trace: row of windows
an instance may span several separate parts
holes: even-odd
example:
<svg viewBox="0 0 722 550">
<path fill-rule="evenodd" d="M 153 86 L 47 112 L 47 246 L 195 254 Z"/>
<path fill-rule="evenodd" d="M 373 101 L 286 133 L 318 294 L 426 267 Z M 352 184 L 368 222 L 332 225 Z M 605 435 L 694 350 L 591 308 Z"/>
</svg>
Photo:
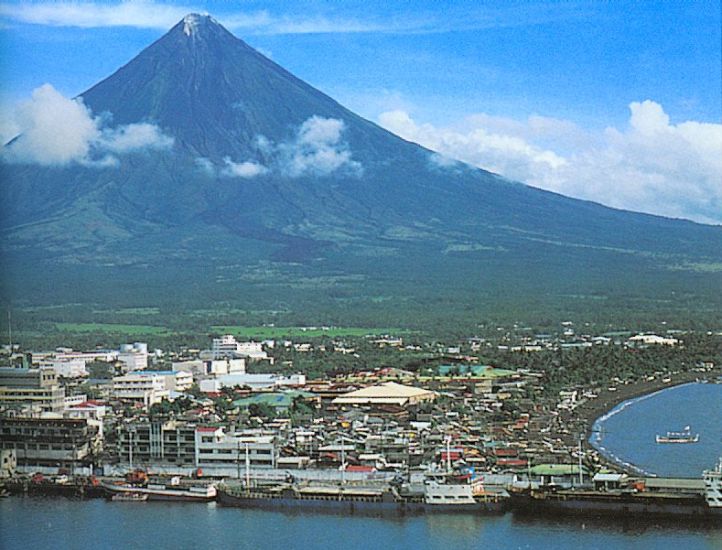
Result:
<svg viewBox="0 0 722 550">
<path fill-rule="evenodd" d="M 80 445 L 66 444 L 27 444 L 19 443 L 17 444 L 9 442 L 0 442 L 0 447 L 10 449 L 16 449 L 21 450 L 25 449 L 30 450 L 56 450 L 54 451 L 81 449 L 85 447 L 85 444 Z"/>
</svg>

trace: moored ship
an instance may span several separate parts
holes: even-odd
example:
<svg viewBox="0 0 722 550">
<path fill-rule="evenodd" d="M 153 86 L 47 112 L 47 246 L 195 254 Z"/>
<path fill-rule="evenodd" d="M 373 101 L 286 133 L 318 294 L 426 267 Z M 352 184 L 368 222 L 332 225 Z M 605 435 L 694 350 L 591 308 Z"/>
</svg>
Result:
<svg viewBox="0 0 722 550">
<path fill-rule="evenodd" d="M 482 486 L 465 478 L 453 479 L 449 476 L 428 478 L 420 490 L 412 490 L 408 486 L 392 485 L 369 487 L 351 487 L 347 486 L 282 484 L 264 488 L 251 488 L 223 485 L 218 489 L 218 502 L 223 505 L 248 508 L 269 509 L 285 508 L 290 509 L 321 510 L 343 513 L 391 513 L 408 514 L 442 512 L 504 513 L 509 495 L 504 491 L 485 491 Z"/>
<path fill-rule="evenodd" d="M 160 501 L 207 502 L 212 501 L 216 498 L 217 492 L 215 486 L 211 484 L 186 486 L 176 485 L 148 484 L 145 488 L 128 484 L 117 484 L 103 483 L 102 486 L 108 495 L 112 498 L 118 495 L 123 495 L 127 496 L 127 500 L 133 500 L 145 496 L 148 501 Z"/>
<path fill-rule="evenodd" d="M 611 490 L 576 489 L 564 490 L 556 490 L 545 488 L 520 492 L 511 494 L 511 505 L 514 512 L 535 514 L 612 516 L 619 517 L 643 517 L 647 518 L 675 516 L 718 521 L 722 520 L 722 460 L 715 469 L 703 472 L 704 488 L 700 490 L 681 492 L 655 492 L 646 490 L 644 481 L 639 481 L 629 486 Z"/>
</svg>

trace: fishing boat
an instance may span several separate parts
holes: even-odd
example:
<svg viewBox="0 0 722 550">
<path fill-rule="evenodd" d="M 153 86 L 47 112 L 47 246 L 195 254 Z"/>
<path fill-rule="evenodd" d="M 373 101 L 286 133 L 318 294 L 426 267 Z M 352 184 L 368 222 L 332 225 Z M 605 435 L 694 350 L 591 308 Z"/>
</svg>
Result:
<svg viewBox="0 0 722 550">
<path fill-rule="evenodd" d="M 656 434 L 656 442 L 660 444 L 673 443 L 681 444 L 686 443 L 695 443 L 699 441 L 699 433 L 692 434 L 690 426 L 686 426 L 683 431 L 675 432 L 669 431 L 665 436 Z"/>
<path fill-rule="evenodd" d="M 200 485 L 183 486 L 176 484 L 167 485 L 159 484 L 149 484 L 145 487 L 141 487 L 128 484 L 117 484 L 103 483 L 102 486 L 105 490 L 112 498 L 117 495 L 141 495 L 146 497 L 150 501 L 164 500 L 169 501 L 200 502 L 207 502 L 215 500 L 216 496 L 216 487 L 211 484 L 199 486 Z"/>
</svg>

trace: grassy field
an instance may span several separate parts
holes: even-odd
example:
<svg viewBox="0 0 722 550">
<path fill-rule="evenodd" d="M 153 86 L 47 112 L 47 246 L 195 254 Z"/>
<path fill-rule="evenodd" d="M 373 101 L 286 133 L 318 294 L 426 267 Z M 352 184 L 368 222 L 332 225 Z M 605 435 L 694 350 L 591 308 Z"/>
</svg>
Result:
<svg viewBox="0 0 722 550">
<path fill-rule="evenodd" d="M 291 327 L 257 326 L 248 327 L 240 326 L 212 326 L 211 329 L 215 332 L 232 335 L 243 338 L 258 338 L 265 339 L 287 337 L 306 337 L 310 338 L 323 337 L 329 337 L 334 338 L 348 336 L 362 337 L 369 335 L 398 335 L 409 334 L 411 331 L 395 328 L 370 328 L 348 327 Z"/>
<path fill-rule="evenodd" d="M 55 324 L 57 330 L 61 332 L 86 333 L 100 333 L 132 335 L 167 335 L 171 333 L 166 327 L 146 325 L 117 324 L 105 323 L 65 323 L 61 322 Z"/>
</svg>

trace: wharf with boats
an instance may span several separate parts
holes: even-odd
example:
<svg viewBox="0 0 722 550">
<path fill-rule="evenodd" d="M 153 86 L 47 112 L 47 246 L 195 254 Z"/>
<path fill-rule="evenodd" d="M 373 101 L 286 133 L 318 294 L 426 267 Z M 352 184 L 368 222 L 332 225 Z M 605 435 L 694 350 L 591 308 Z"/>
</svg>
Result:
<svg viewBox="0 0 722 550">
<path fill-rule="evenodd" d="M 506 487 L 484 485 L 483 476 L 444 472 L 428 475 L 421 485 L 398 479 L 390 483 L 350 485 L 297 482 L 293 479 L 268 485 L 230 484 L 195 480 L 182 482 L 173 479 L 168 483 L 129 482 L 125 480 L 100 480 L 89 478 L 57 482 L 50 480 L 10 480 L 3 484 L 1 490 L 14 495 L 90 498 L 102 497 L 121 502 L 143 502 L 157 500 L 188 502 L 216 502 L 223 506 L 271 510 L 298 510 L 347 514 L 410 514 L 443 513 L 502 514 L 508 512 L 523 515 L 618 517 L 684 517 L 719 522 L 722 518 L 722 459 L 715 468 L 704 472 L 701 479 L 629 478 L 624 473 L 602 473 L 595 475 L 591 482 L 574 488 L 561 487 L 553 484 L 540 485 L 520 480 Z"/>
</svg>

